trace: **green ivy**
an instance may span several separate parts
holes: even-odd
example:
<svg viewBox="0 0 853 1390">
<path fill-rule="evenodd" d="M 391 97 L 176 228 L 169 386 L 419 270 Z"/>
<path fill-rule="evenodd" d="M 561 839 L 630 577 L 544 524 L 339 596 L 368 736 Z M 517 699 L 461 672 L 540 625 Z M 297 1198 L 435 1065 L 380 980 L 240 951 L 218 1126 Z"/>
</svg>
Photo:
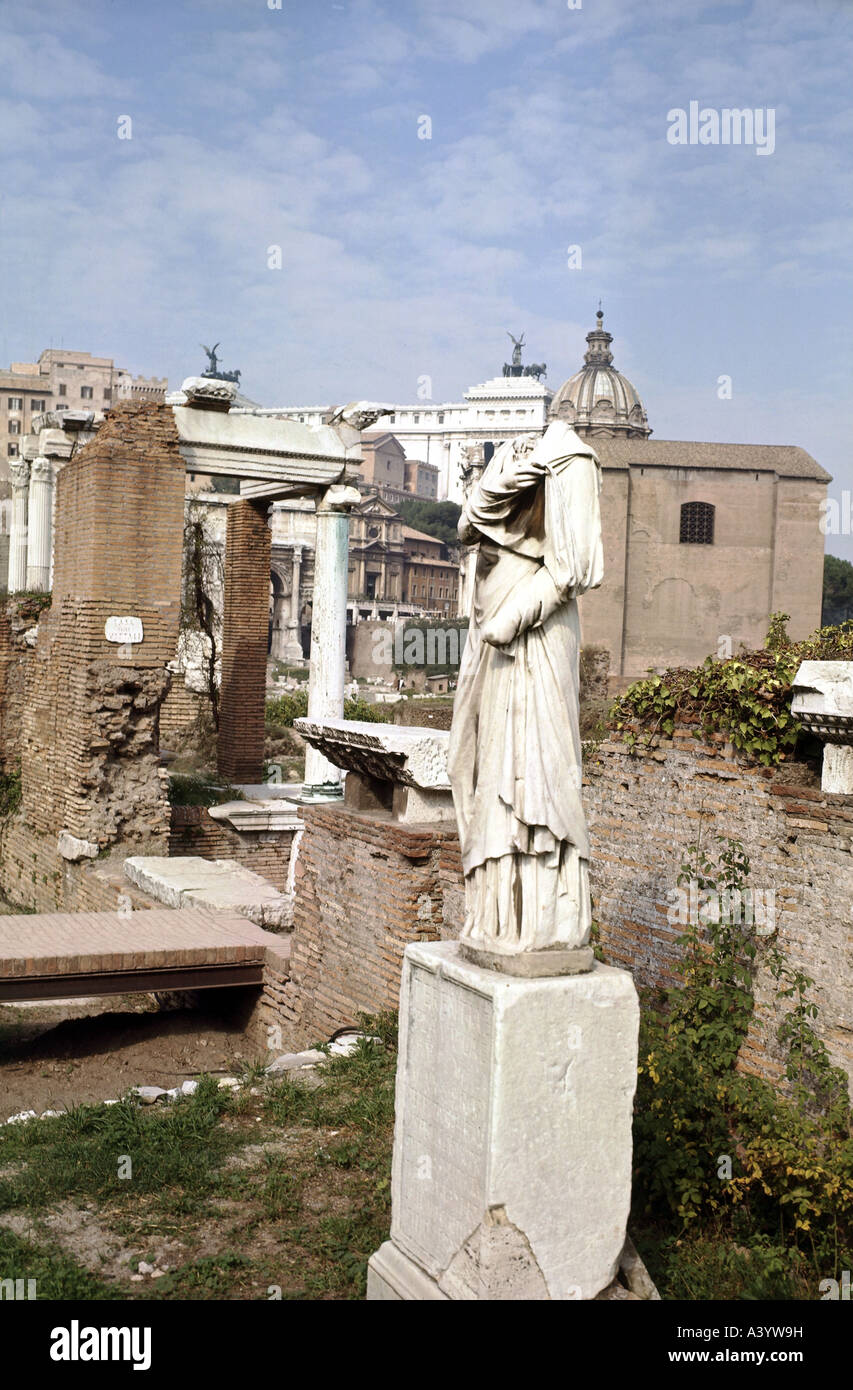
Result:
<svg viewBox="0 0 853 1390">
<path fill-rule="evenodd" d="M 838 626 L 819 629 L 804 641 L 791 642 L 786 633 L 787 614 L 774 613 L 762 651 L 743 651 L 736 656 L 722 660 L 710 656 L 697 668 L 673 668 L 633 683 L 610 709 L 608 725 L 632 749 L 652 746 L 659 737 L 671 737 L 677 725 L 698 726 L 706 738 L 722 732 L 740 754 L 765 766 L 777 765 L 791 754 L 803 729 L 791 712 L 792 683 L 798 667 L 805 660 L 853 660 L 853 619 Z"/>
</svg>

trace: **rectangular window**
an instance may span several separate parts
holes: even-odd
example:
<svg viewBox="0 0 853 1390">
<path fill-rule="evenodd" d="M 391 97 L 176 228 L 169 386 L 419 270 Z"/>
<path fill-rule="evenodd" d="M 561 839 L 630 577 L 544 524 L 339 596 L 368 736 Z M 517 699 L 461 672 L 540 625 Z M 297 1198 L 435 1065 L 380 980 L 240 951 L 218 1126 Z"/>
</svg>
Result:
<svg viewBox="0 0 853 1390">
<path fill-rule="evenodd" d="M 105 387 L 103 391 L 103 398 L 108 401 L 112 399 L 112 387 Z"/>
<path fill-rule="evenodd" d="M 8 432 L 12 435 L 19 435 L 21 432 L 21 424 L 19 420 L 13 419 L 8 422 Z"/>
<path fill-rule="evenodd" d="M 67 388 L 65 383 L 60 383 L 58 387 L 58 393 L 61 398 L 67 395 Z"/>
<path fill-rule="evenodd" d="M 81 399 L 89 400 L 93 399 L 93 388 L 90 386 L 81 386 Z"/>
<path fill-rule="evenodd" d="M 9 396 L 8 401 L 8 411 L 18 411 L 22 410 L 23 406 L 22 398 Z"/>
<path fill-rule="evenodd" d="M 31 413 L 41 413 L 46 411 L 47 406 L 46 399 L 42 398 L 33 398 L 30 403 Z"/>
<path fill-rule="evenodd" d="M 7 451 L 8 457 L 18 457 L 19 451 L 18 444 L 9 442 Z"/>
</svg>

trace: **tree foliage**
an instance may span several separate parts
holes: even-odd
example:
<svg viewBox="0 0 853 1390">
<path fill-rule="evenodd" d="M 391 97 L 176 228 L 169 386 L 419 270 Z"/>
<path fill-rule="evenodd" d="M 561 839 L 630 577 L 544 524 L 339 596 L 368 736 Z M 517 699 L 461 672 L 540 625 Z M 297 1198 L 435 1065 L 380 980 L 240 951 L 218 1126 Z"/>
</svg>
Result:
<svg viewBox="0 0 853 1390">
<path fill-rule="evenodd" d="M 446 544 L 453 546 L 459 545 L 457 529 L 461 509 L 457 504 L 450 501 L 436 501 L 414 497 L 397 504 L 397 510 L 407 525 L 432 536 Z"/>
<path fill-rule="evenodd" d="M 824 561 L 822 624 L 837 624 L 853 618 L 853 566 L 850 562 L 831 555 L 826 555 Z"/>
</svg>

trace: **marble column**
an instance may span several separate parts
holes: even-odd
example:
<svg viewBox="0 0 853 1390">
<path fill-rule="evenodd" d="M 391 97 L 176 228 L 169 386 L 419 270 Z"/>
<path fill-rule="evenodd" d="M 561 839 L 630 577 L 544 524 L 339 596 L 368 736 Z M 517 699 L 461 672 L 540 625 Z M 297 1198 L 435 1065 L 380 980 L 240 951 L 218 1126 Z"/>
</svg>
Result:
<svg viewBox="0 0 853 1390">
<path fill-rule="evenodd" d="M 20 592 L 26 589 L 27 581 L 27 533 L 30 468 L 29 463 L 23 459 L 9 461 L 10 476 L 12 488 L 13 502 L 9 557 L 8 587 L 9 593 Z"/>
<path fill-rule="evenodd" d="M 272 614 L 272 628 L 270 656 L 274 661 L 282 661 L 286 659 L 286 646 L 285 635 L 288 624 L 285 618 L 285 607 L 288 601 L 288 596 L 276 590 L 274 594 Z"/>
<path fill-rule="evenodd" d="M 54 467 L 53 460 L 39 455 L 32 461 L 29 492 L 28 535 L 26 573 L 26 586 L 28 590 L 44 592 L 49 589 L 51 564 Z"/>
<path fill-rule="evenodd" d="M 308 704 L 308 718 L 315 721 L 342 717 L 344 700 L 348 562 L 349 516 L 351 507 L 361 499 L 357 488 L 335 484 L 320 495 L 316 511 L 316 532 Z M 342 772 L 313 747 L 306 752 L 304 794 L 333 798 L 342 794 Z"/>
<path fill-rule="evenodd" d="M 288 633 L 284 651 L 284 659 L 288 661 L 302 660 L 303 656 L 301 641 L 301 581 L 302 545 L 294 545 L 292 563 L 292 582 L 290 604 L 290 615 L 287 624 Z"/>
</svg>

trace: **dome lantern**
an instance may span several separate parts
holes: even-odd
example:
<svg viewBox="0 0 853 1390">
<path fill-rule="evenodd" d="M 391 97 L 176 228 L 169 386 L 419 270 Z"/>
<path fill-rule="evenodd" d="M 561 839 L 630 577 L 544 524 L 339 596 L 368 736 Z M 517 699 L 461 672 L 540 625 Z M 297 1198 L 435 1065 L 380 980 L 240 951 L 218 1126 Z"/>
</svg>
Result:
<svg viewBox="0 0 853 1390">
<path fill-rule="evenodd" d="M 549 413 L 551 418 L 567 420 L 579 435 L 591 436 L 597 434 L 626 437 L 648 437 L 651 433 L 644 406 L 633 384 L 613 366 L 613 355 L 609 348 L 614 338 L 603 327 L 603 312 L 600 305 L 596 315 L 596 327 L 586 335 L 587 350 L 584 356 L 584 367 L 564 383 L 553 399 Z"/>
</svg>

